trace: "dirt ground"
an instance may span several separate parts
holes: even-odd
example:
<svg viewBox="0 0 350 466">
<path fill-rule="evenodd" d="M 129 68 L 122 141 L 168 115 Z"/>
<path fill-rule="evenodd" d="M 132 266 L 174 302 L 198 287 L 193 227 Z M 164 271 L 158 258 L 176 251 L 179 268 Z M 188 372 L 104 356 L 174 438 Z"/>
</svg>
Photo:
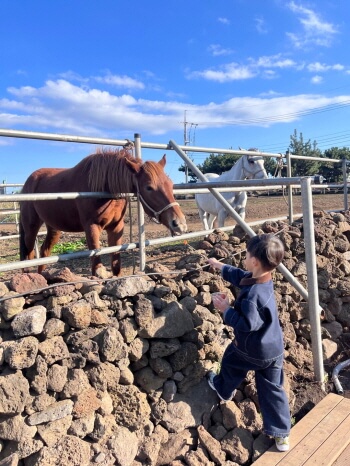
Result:
<svg viewBox="0 0 350 466">
<path fill-rule="evenodd" d="M 288 200 L 286 196 L 277 196 L 249 196 L 246 208 L 246 221 L 250 222 L 288 216 Z M 170 245 L 148 247 L 146 251 L 146 263 L 159 262 L 169 267 L 173 266 L 174 262 L 180 259 L 181 255 L 188 249 L 181 237 L 177 237 Z M 344 202 L 343 194 L 313 194 L 313 204 L 314 210 L 343 210 Z M 194 199 L 184 199 L 179 201 L 181 207 L 186 217 L 189 232 L 193 232 L 203 230 Z M 1 239 L 0 244 L 0 263 L 19 261 L 18 239 Z M 127 251 L 122 253 L 122 272 L 124 276 L 137 272 L 139 262 L 137 249 L 136 251 Z M 134 204 L 131 212 L 132 224 L 127 214 L 125 221 L 124 242 L 138 242 L 137 216 Z M 55 264 L 55 267 L 68 267 L 75 273 L 86 276 L 91 276 L 89 258 Z M 147 240 L 169 236 L 166 228 L 153 222 L 146 218 L 145 232 Z M 84 237 L 84 233 L 62 233 L 61 243 L 74 242 Z M 294 195 L 293 200 L 293 214 L 302 214 L 302 201 L 300 195 Z M 0 236 L 12 235 L 16 233 L 14 225 L 0 225 Z M 6 280 L 17 272 L 0 272 L 0 280 Z M 194 248 L 201 237 L 185 241 Z M 104 232 L 101 236 L 101 246 L 108 246 Z M 109 256 L 103 256 L 103 263 L 108 269 L 109 265 Z M 235 225 L 235 221 L 230 217 L 224 226 Z"/>
</svg>

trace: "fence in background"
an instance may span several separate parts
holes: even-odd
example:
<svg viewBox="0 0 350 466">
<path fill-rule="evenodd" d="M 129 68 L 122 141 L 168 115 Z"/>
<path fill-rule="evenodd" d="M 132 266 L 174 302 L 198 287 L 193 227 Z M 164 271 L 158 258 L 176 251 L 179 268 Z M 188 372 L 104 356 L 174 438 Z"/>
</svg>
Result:
<svg viewBox="0 0 350 466">
<path fill-rule="evenodd" d="M 318 294 L 314 231 L 313 226 L 312 189 L 310 177 L 298 178 L 291 178 L 291 162 L 293 158 L 308 160 L 319 160 L 325 162 L 340 163 L 340 160 L 299 156 L 287 153 L 287 178 L 238 181 L 227 183 L 207 183 L 204 176 L 187 156 L 186 152 L 227 153 L 243 155 L 252 153 L 244 150 L 230 150 L 219 148 L 207 148 L 176 145 L 174 141 L 164 144 L 141 142 L 140 135 L 135 134 L 134 144 L 136 157 L 141 158 L 141 148 L 173 150 L 182 158 L 185 163 L 198 177 L 203 183 L 197 183 L 195 188 L 190 184 L 174 186 L 175 190 L 197 192 L 201 189 L 209 190 L 225 207 L 236 221 L 249 236 L 256 235 L 249 225 L 244 221 L 227 202 L 220 193 L 220 188 L 229 188 L 229 191 L 235 191 L 263 189 L 275 189 L 287 186 L 289 205 L 289 222 L 293 221 L 293 210 L 292 189 L 296 186 L 301 188 L 303 210 L 305 250 L 309 292 L 300 284 L 282 264 L 277 268 L 285 277 L 309 303 L 312 341 L 312 347 L 316 380 L 323 383 L 324 379 L 322 356 L 321 329 L 319 315 L 320 310 Z M 67 254 L 45 258 L 0 265 L 0 271 L 14 270 L 44 264 L 49 264 L 82 257 L 89 257 L 106 254 L 113 252 L 140 248 L 140 269 L 144 271 L 145 261 L 145 247 L 157 244 L 166 244 L 175 238 L 160 238 L 156 240 L 146 240 L 142 207 L 139 203 L 138 207 L 139 217 L 139 242 L 96 250 Z M 82 143 L 123 146 L 130 142 L 129 140 L 120 140 L 96 138 L 89 138 L 55 134 L 7 130 L 0 129 L 0 136 Z M 58 195 L 1 195 L 1 202 L 15 202 L 20 201 L 58 198 Z M 85 197 L 109 197 L 102 193 L 59 193 L 60 200 L 63 196 L 67 199 Z M 347 161 L 343 161 L 344 210 L 348 210 L 347 187 Z M 181 240 L 206 235 L 209 231 L 202 231 L 182 235 Z M 259 152 L 260 156 L 280 158 L 282 154 L 266 153 Z M 224 229 L 232 229 L 232 226 Z"/>
</svg>

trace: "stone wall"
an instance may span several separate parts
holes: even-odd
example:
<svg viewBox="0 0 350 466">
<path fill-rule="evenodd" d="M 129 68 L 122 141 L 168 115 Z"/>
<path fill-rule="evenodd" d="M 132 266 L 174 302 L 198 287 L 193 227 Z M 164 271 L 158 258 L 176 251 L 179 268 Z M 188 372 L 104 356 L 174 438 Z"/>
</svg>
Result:
<svg viewBox="0 0 350 466">
<path fill-rule="evenodd" d="M 43 276 L 36 274 L 17 274 L 9 282 L 0 282 L 0 361 L 0 464 L 33 466 L 60 465 L 174 465 L 249 465 L 271 445 L 271 440 L 261 433 L 262 425 L 253 374 L 249 374 L 231 402 L 221 402 L 207 384 L 205 374 L 219 363 L 225 348 L 233 336 L 233 330 L 223 325 L 220 315 L 211 306 L 211 292 L 226 291 L 234 301 L 237 291 L 205 266 L 208 257 L 214 256 L 241 267 L 247 238 L 238 226 L 231 235 L 218 231 L 208 235 L 196 251 L 186 245 L 186 253 L 176 265 L 177 274 L 172 274 L 161 263 L 148 268 L 149 275 L 107 281 L 103 284 L 81 280 L 67 269 L 51 269 Z M 350 231 L 348 214 L 319 214 L 315 218 L 320 303 L 325 312 L 322 328 L 324 357 L 330 368 L 344 354 L 349 338 L 350 312 Z M 276 294 L 285 341 L 286 388 L 289 395 L 291 413 L 296 421 L 326 394 L 314 383 L 308 306 L 279 272 L 274 272 Z M 306 288 L 307 284 L 301 221 L 290 226 L 282 222 L 267 222 L 257 231 L 278 232 L 286 248 L 284 264 Z"/>
</svg>

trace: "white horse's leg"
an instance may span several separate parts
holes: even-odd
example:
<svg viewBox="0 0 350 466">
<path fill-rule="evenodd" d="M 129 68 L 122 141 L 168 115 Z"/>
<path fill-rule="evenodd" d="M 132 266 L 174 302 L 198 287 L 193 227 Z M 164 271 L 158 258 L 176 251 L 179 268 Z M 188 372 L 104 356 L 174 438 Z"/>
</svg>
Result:
<svg viewBox="0 0 350 466">
<path fill-rule="evenodd" d="M 240 215 L 243 220 L 245 219 L 246 211 L 247 196 L 246 192 L 241 192 L 237 198 L 237 204 L 235 208 L 235 209 L 239 215 Z"/>
<path fill-rule="evenodd" d="M 214 227 L 214 223 L 217 217 L 215 216 L 217 215 L 209 214 L 208 221 L 208 226 L 209 228 L 207 229 L 213 229 Z"/>
<path fill-rule="evenodd" d="M 246 213 L 245 211 L 245 207 L 242 208 L 242 207 L 236 209 L 237 211 L 237 212 L 244 221 Z"/>
<path fill-rule="evenodd" d="M 229 214 L 227 213 L 226 209 L 223 208 L 219 210 L 217 218 L 217 227 L 219 228 L 224 227 L 226 218 L 227 218 Z"/>
<path fill-rule="evenodd" d="M 199 216 L 205 230 L 209 230 L 208 221 L 208 214 L 203 209 L 198 206 Z"/>
</svg>

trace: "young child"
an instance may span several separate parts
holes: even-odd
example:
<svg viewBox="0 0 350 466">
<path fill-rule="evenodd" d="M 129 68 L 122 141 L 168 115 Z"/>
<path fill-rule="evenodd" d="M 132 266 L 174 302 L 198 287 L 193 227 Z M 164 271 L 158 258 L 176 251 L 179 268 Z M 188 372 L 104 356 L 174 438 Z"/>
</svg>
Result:
<svg viewBox="0 0 350 466">
<path fill-rule="evenodd" d="M 271 273 L 281 262 L 284 256 L 284 248 L 282 242 L 272 234 L 262 234 L 251 238 L 248 242 L 245 263 L 246 271 L 233 266 L 223 264 L 214 258 L 207 259 L 210 266 L 221 271 L 223 279 L 240 288 L 240 293 L 235 302 L 234 307 L 230 307 L 229 298 L 218 295 L 213 297 L 213 304 L 223 315 L 223 319 L 225 324 L 233 327 L 235 339 L 227 348 L 224 354 L 219 375 L 212 371 L 208 372 L 208 382 L 211 388 L 216 391 L 220 399 L 224 401 L 231 400 L 237 387 L 241 384 L 249 370 L 253 370 L 255 374 L 256 385 L 265 433 L 275 439 L 276 446 L 279 451 L 287 451 L 289 447 L 290 417 L 289 405 L 287 397 L 283 387 L 283 355 L 284 351 L 283 336 L 279 322 Z"/>
</svg>

